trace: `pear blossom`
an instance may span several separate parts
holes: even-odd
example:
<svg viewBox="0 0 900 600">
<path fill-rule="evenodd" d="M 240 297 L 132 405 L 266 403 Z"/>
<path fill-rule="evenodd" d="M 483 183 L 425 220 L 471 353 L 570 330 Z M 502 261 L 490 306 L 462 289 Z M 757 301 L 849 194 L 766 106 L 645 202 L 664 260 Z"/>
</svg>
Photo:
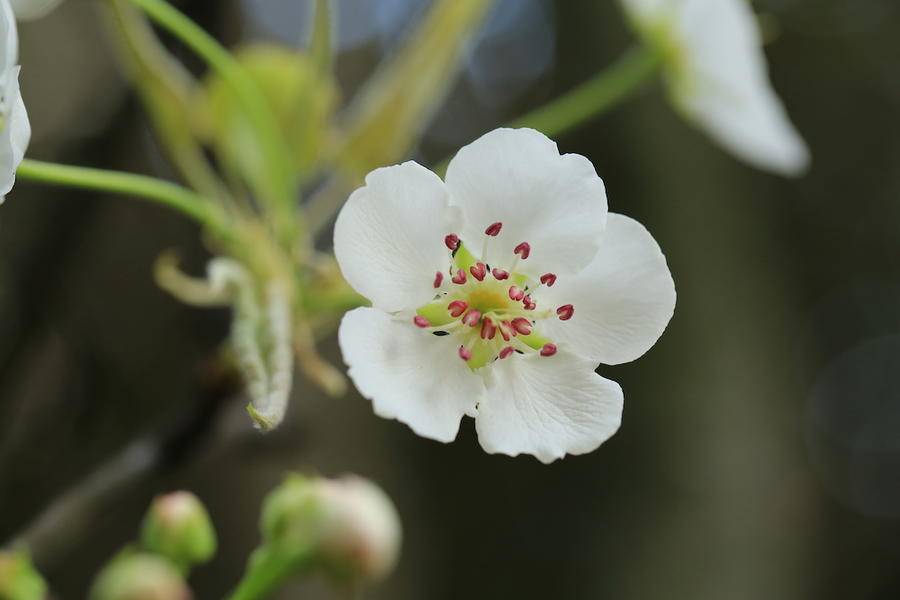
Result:
<svg viewBox="0 0 900 600">
<path fill-rule="evenodd" d="M 810 160 L 808 148 L 789 120 L 784 107 L 773 89 L 769 77 L 758 23 L 746 0 L 621 0 L 624 9 L 645 41 L 659 52 L 663 61 L 669 93 L 673 103 L 685 116 L 737 157 L 759 168 L 786 175 L 798 175 L 807 168 Z"/>
<path fill-rule="evenodd" d="M 488 453 L 531 454 L 546 464 L 567 455 L 590 453 L 619 429 L 623 407 L 621 386 L 594 373 L 600 363 L 612 365 L 636 360 L 658 340 L 674 312 L 675 287 L 660 247 L 641 224 L 625 216 L 608 213 L 605 186 L 588 159 L 576 154 L 560 154 L 554 141 L 531 129 L 496 129 L 463 148 L 449 164 L 445 181 L 413 161 L 369 173 L 364 186 L 351 195 L 338 217 L 334 235 L 335 255 L 347 282 L 373 305 L 347 312 L 339 328 L 339 342 L 351 379 L 379 416 L 400 420 L 421 436 L 444 442 L 455 440 L 463 415 L 474 417 L 480 444 Z"/>
<path fill-rule="evenodd" d="M 0 0 L 0 32 L 3 42 L 0 46 L 0 204 L 4 196 L 12 189 L 15 179 L 15 172 L 22 160 L 31 135 L 30 125 L 19 87 L 18 79 L 19 69 L 17 65 L 18 55 L 18 35 L 13 12 L 8 0 Z"/>
</svg>

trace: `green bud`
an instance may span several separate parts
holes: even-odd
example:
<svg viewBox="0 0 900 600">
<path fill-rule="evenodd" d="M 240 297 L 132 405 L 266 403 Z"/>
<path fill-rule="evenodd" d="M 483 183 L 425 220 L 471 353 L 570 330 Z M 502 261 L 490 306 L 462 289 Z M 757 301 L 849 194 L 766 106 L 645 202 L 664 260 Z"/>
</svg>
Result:
<svg viewBox="0 0 900 600">
<path fill-rule="evenodd" d="M 330 119 L 337 105 L 338 87 L 329 74 L 322 74 L 310 56 L 288 48 L 267 44 L 255 44 L 238 48 L 235 53 L 236 59 L 259 87 L 286 139 L 294 166 L 304 173 L 309 172 L 324 153 L 330 137 Z M 230 161 L 243 170 L 245 176 L 253 176 L 259 158 L 254 155 L 255 149 L 248 146 L 242 109 L 226 81 L 213 72 L 205 81 L 205 95 L 198 100 L 197 116 L 205 135 L 211 139 Z"/>
<path fill-rule="evenodd" d="M 0 600 L 42 600 L 46 597 L 47 587 L 43 579 L 33 566 L 28 555 L 23 552 L 0 552 Z"/>
<path fill-rule="evenodd" d="M 156 497 L 150 507 L 142 525 L 141 542 L 143 549 L 164 556 L 184 572 L 188 571 L 192 566 L 209 561 L 215 553 L 217 544 L 216 534 L 207 511 L 201 502 L 194 494 L 184 491 L 178 491 Z"/>
<path fill-rule="evenodd" d="M 262 524 L 263 534 L 270 549 L 275 552 L 305 552 L 312 563 L 319 565 L 336 577 L 358 580 L 375 580 L 384 578 L 395 567 L 401 540 L 401 527 L 396 509 L 388 496 L 372 482 L 356 476 L 346 476 L 339 479 L 309 478 L 296 475 L 290 477 L 270 494 L 263 507 Z"/>
<path fill-rule="evenodd" d="M 151 554 L 125 551 L 113 559 L 100 573 L 95 580 L 89 596 L 90 600 L 190 600 L 192 595 L 183 578 L 174 565 L 162 557 Z"/>
</svg>

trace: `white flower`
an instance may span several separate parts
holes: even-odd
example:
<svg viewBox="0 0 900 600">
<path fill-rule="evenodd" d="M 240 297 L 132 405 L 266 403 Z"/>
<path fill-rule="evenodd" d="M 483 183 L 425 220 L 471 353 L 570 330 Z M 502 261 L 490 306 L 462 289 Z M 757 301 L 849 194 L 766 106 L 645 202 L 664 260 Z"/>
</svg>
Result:
<svg viewBox="0 0 900 600">
<path fill-rule="evenodd" d="M 48 14 L 60 4 L 62 0 L 10 0 L 12 8 L 17 18 L 24 21 L 38 19 Z"/>
<path fill-rule="evenodd" d="M 4 196 L 12 189 L 15 179 L 15 172 L 22 160 L 31 135 L 30 125 L 18 83 L 19 68 L 17 64 L 18 56 L 18 38 L 15 20 L 8 0 L 0 0 L 0 33 L 3 37 L 3 43 L 0 47 L 0 204 Z"/>
<path fill-rule="evenodd" d="M 421 436 L 449 443 L 456 437 L 462 415 L 474 416 L 481 446 L 489 453 L 532 454 L 544 462 L 594 450 L 620 427 L 623 399 L 620 386 L 594 373 L 599 363 L 616 364 L 634 360 L 648 350 L 661 335 L 673 313 L 676 291 L 664 258 L 652 237 L 637 221 L 608 212 L 604 184 L 584 156 L 559 153 L 555 143 L 532 129 L 496 129 L 461 150 L 449 165 L 445 182 L 413 161 L 369 173 L 365 186 L 353 192 L 337 219 L 334 251 L 346 280 L 374 306 L 350 311 L 340 324 L 339 341 L 352 380 L 381 417 L 400 419 Z"/>
<path fill-rule="evenodd" d="M 663 58 L 670 95 L 677 108 L 723 146 L 741 159 L 760 168 L 787 175 L 797 175 L 807 169 L 810 159 L 806 145 L 789 120 L 785 110 L 770 83 L 758 24 L 746 0 L 621 0 L 626 11 L 646 42 L 656 48 Z"/>
</svg>

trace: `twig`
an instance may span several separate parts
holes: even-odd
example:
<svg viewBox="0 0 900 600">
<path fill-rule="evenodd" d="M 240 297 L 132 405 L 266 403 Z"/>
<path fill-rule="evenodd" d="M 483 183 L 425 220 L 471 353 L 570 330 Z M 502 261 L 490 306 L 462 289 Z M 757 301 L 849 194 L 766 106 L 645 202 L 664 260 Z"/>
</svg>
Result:
<svg viewBox="0 0 900 600">
<path fill-rule="evenodd" d="M 189 417 L 168 433 L 149 435 L 131 443 L 115 456 L 95 469 L 88 477 L 58 497 L 26 526 L 15 535 L 7 546 L 26 548 L 40 569 L 49 569 L 84 539 L 96 522 L 97 518 L 110 510 L 137 484 L 172 467 L 179 466 L 204 451 L 229 447 L 250 436 L 258 437 L 250 425 L 243 408 L 244 400 L 237 401 L 234 396 L 239 385 L 231 372 L 221 371 L 209 392 Z"/>
</svg>

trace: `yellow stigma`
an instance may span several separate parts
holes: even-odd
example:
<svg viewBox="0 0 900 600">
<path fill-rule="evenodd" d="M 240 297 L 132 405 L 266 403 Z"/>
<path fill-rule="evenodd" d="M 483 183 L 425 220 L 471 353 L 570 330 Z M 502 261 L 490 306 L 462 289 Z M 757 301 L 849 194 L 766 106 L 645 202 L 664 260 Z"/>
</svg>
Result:
<svg viewBox="0 0 900 600">
<path fill-rule="evenodd" d="M 475 289 L 471 291 L 465 299 L 469 306 L 479 311 L 484 314 L 496 311 L 505 311 L 511 308 L 514 303 L 509 299 L 506 285 L 484 282 Z"/>
</svg>

